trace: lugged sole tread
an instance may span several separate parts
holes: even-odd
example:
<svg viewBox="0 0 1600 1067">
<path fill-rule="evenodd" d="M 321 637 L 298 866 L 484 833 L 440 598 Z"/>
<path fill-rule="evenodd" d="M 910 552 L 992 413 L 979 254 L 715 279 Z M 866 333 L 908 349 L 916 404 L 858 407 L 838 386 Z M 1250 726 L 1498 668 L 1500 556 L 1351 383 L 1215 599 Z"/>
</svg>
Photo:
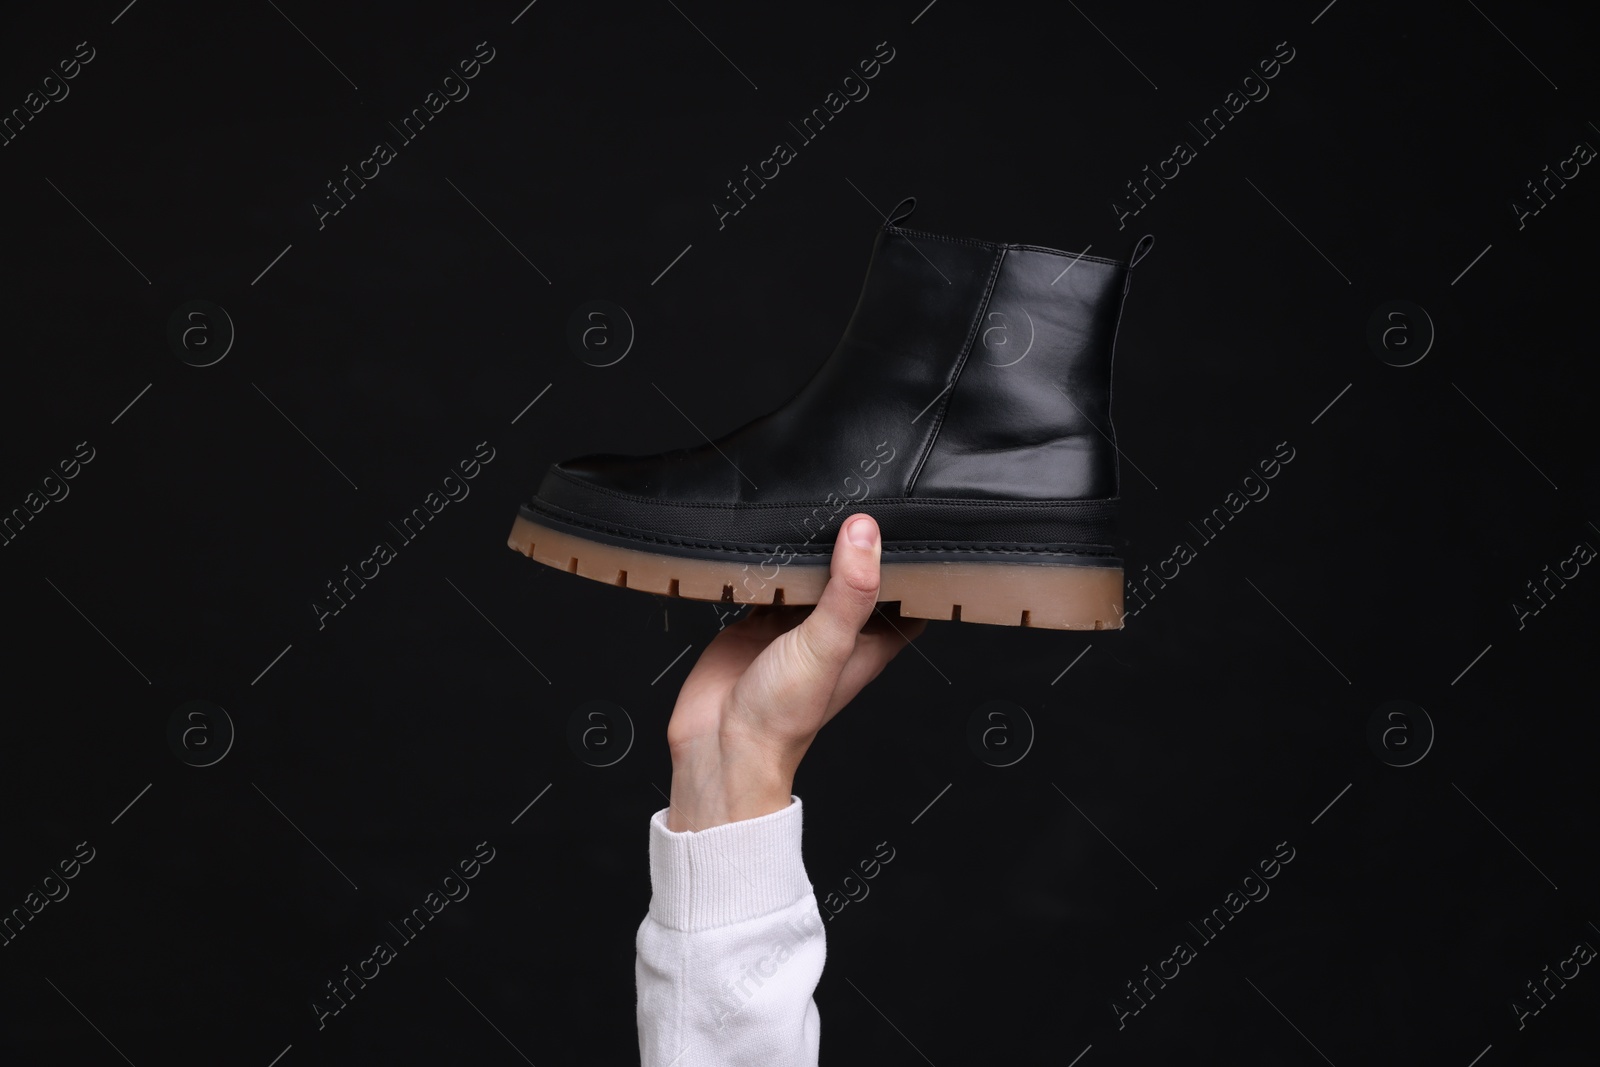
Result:
<svg viewBox="0 0 1600 1067">
<path fill-rule="evenodd" d="M 881 567 L 880 603 L 898 602 L 904 617 L 1063 630 L 1121 630 L 1123 611 L 1123 572 L 1121 567 L 1002 562 L 890 562 Z M 539 525 L 518 515 L 507 543 L 511 548 L 545 565 L 615 586 L 684 599 L 728 603 L 815 605 L 829 576 L 826 564 L 769 565 L 778 573 L 765 579 L 758 569 L 739 562 L 681 557 L 601 543 Z"/>
</svg>

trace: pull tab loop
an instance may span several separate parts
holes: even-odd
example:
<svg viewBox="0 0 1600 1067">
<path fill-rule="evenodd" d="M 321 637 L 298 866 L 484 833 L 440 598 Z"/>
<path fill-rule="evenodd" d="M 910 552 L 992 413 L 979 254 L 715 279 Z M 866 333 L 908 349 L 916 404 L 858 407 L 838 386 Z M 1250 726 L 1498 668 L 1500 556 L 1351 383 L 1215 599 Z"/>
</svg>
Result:
<svg viewBox="0 0 1600 1067">
<path fill-rule="evenodd" d="M 1137 265 L 1153 248 L 1155 237 L 1151 234 L 1145 234 L 1136 244 L 1129 262 L 1130 269 Z"/>
<path fill-rule="evenodd" d="M 916 198 L 912 196 L 907 196 L 893 208 L 885 220 L 886 225 L 896 225 L 911 215 L 916 208 Z"/>
</svg>

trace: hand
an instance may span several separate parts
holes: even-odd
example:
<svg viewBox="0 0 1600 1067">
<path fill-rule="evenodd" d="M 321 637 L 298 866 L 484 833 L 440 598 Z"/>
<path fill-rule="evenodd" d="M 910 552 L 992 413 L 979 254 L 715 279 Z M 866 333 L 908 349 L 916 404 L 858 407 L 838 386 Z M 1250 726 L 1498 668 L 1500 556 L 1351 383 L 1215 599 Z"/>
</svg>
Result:
<svg viewBox="0 0 1600 1067">
<path fill-rule="evenodd" d="M 881 552 L 880 530 L 872 517 L 858 513 L 841 525 L 831 560 L 829 579 L 816 607 L 757 605 L 742 619 L 721 631 L 702 653 L 680 690 L 666 733 L 674 767 L 666 828 L 681 833 L 773 813 L 789 806 L 795 769 L 821 727 L 854 698 L 927 623 L 876 610 Z"/>
</svg>

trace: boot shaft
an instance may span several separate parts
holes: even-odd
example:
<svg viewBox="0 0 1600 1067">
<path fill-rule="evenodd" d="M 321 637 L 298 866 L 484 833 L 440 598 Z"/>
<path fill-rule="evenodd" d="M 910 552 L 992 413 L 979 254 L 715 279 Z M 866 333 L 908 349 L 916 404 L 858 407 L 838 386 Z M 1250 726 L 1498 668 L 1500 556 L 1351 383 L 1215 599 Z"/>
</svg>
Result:
<svg viewBox="0 0 1600 1067">
<path fill-rule="evenodd" d="M 952 375 L 954 386 L 928 416 L 937 418 L 935 437 L 907 492 L 914 497 L 1046 500 L 1106 499 L 1119 495 L 1117 456 L 1110 416 L 1112 366 L 1115 335 L 1132 271 L 1124 263 L 1011 244 L 998 248 L 994 282 L 976 311 L 976 333 Z"/>
<path fill-rule="evenodd" d="M 1131 272 L 1127 263 L 1034 247 L 955 238 L 889 225 L 880 230 L 858 304 L 836 350 L 785 413 L 797 427 L 837 426 L 835 441 L 871 430 L 855 448 L 870 456 L 880 436 L 899 456 L 893 481 L 899 497 L 1079 500 L 1115 498 L 1119 488 L 1110 399 L 1114 338 Z"/>
</svg>

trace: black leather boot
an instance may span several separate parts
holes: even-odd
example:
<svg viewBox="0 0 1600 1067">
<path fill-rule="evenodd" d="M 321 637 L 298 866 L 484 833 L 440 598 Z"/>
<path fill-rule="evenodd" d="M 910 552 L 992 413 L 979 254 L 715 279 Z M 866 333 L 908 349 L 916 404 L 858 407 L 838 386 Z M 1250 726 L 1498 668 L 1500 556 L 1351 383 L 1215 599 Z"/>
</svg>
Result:
<svg viewBox="0 0 1600 1067">
<path fill-rule="evenodd" d="M 858 304 L 837 347 L 804 387 L 782 407 L 704 444 L 651 456 L 589 455 L 553 465 L 515 521 L 508 544 L 542 563 L 607 583 L 690 599 L 747 603 L 815 604 L 828 577 L 832 547 L 841 521 L 859 511 L 875 517 L 883 536 L 880 602 L 898 602 L 903 616 L 1065 629 L 1119 629 L 1123 621 L 1123 572 L 1114 531 L 1120 479 L 1110 413 L 1113 345 L 1132 270 L 1150 238 L 1141 239 L 1129 263 L 1029 246 L 953 238 L 900 227 L 915 201 L 907 199 L 885 224 L 876 241 Z"/>
</svg>

